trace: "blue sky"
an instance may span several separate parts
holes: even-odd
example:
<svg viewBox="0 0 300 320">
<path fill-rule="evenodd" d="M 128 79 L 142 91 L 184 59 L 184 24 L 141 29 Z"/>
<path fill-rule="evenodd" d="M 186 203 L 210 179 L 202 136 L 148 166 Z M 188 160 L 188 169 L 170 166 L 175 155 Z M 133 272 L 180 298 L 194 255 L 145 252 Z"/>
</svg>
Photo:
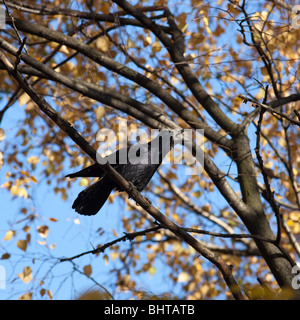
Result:
<svg viewBox="0 0 300 320">
<path fill-rule="evenodd" d="M 47 184 L 45 178 L 40 179 L 35 173 L 38 183 L 32 183 L 28 193 L 28 199 L 20 198 L 12 198 L 10 194 L 6 189 L 0 188 L 1 213 L 0 218 L 0 256 L 7 252 L 11 254 L 10 260 L 0 260 L 0 265 L 4 267 L 6 272 L 6 289 L 0 289 L 0 299 L 15 299 L 25 292 L 38 291 L 43 288 L 50 289 L 55 299 L 68 299 L 77 297 L 86 290 L 93 289 L 100 289 L 97 283 L 103 286 L 117 298 L 128 298 L 131 293 L 116 293 L 113 278 L 109 271 L 113 266 L 119 267 L 118 260 L 109 259 L 105 261 L 104 254 L 110 256 L 110 248 L 96 258 L 91 255 L 87 255 L 78 259 L 74 260 L 75 265 L 70 262 L 59 263 L 58 258 L 69 257 L 92 249 L 100 243 L 104 243 L 114 240 L 116 236 L 113 230 L 121 237 L 124 231 L 120 220 L 124 214 L 125 203 L 119 196 L 113 204 L 106 203 L 99 214 L 92 216 L 80 216 L 71 207 L 73 201 L 83 188 L 77 180 L 68 191 L 68 199 L 64 202 L 58 194 L 54 194 L 53 187 Z M 158 295 L 169 291 L 172 284 L 166 279 L 162 279 L 159 269 L 164 266 L 163 261 L 156 261 L 157 274 L 139 274 L 140 289 L 147 292 L 151 292 Z M 32 229 L 44 225 L 49 226 L 50 232 L 46 239 L 41 238 L 35 230 L 29 232 L 32 237 L 25 253 L 15 245 L 17 241 L 26 237 L 26 232 L 22 230 L 26 223 L 24 216 L 20 211 L 22 207 L 32 208 L 32 213 L 37 216 L 34 225 L 30 224 Z M 24 108 L 16 104 L 6 112 L 1 125 L 5 131 L 7 140 L 13 137 L 19 129 L 18 123 L 24 115 Z M 35 279 L 26 284 L 17 276 L 27 265 L 31 267 Z M 74 271 L 75 267 L 82 272 L 84 266 L 92 264 L 93 272 L 91 276 L 95 281 L 89 279 L 83 274 Z M 2 184 L 6 181 L 5 176 L 6 171 L 12 170 L 5 163 L 0 172 L 0 183 Z M 7 241 L 2 240 L 8 230 L 16 230 L 16 236 Z M 106 232 L 100 237 L 95 233 L 95 225 Z M 66 166 L 61 173 L 62 176 L 75 170 Z M 126 250 L 130 245 L 130 241 L 119 244 Z M 21 157 L 22 161 L 26 164 L 26 157 Z M 0 109 L 4 108 L 5 100 L 1 104 Z M 51 218 L 57 218 L 56 222 L 50 221 Z M 55 250 L 49 249 L 55 243 Z M 36 298 L 42 298 L 37 293 Z M 0 143 L 2 149 L 4 141 Z"/>
<path fill-rule="evenodd" d="M 29 199 L 19 198 L 13 199 L 7 190 L 0 188 L 0 201 L 1 205 L 0 224 L 0 256 L 7 251 L 12 255 L 10 260 L 0 260 L 0 265 L 4 267 L 6 272 L 6 290 L 0 289 L 0 299 L 16 299 L 25 292 L 38 291 L 43 288 L 51 290 L 54 299 L 67 299 L 76 298 L 87 289 L 99 289 L 97 283 L 105 287 L 116 298 L 130 298 L 130 293 L 116 293 L 115 278 L 109 271 L 115 267 L 120 267 L 118 259 L 114 260 L 110 258 L 110 248 L 96 258 L 90 255 L 74 260 L 74 264 L 67 262 L 59 263 L 58 258 L 69 257 L 92 249 L 100 243 L 104 243 L 114 240 L 116 236 L 113 231 L 121 238 L 124 232 L 120 218 L 129 214 L 123 210 L 125 205 L 121 197 L 117 197 L 112 205 L 107 203 L 96 216 L 80 216 L 71 208 L 73 200 L 83 188 L 79 183 L 79 179 L 67 191 L 68 199 L 64 202 L 58 194 L 54 194 L 52 185 L 48 185 L 46 179 L 36 175 L 38 182 L 29 189 Z M 148 291 L 158 295 L 168 291 L 172 288 L 172 294 L 180 296 L 180 286 L 173 287 L 173 283 L 164 277 L 165 273 L 159 271 L 166 267 L 164 260 L 157 260 L 155 266 L 157 271 L 153 274 L 145 273 L 139 275 L 140 290 Z M 25 205 L 37 216 L 34 223 L 31 227 L 37 228 L 42 225 L 48 225 L 50 229 L 49 234 L 46 239 L 41 238 L 34 229 L 30 231 L 32 236 L 30 244 L 25 252 L 16 247 L 17 240 L 26 238 L 27 233 L 22 229 L 26 224 L 24 216 L 20 211 Z M 21 128 L 19 123 L 24 117 L 24 106 L 16 104 L 5 113 L 1 126 L 5 131 L 7 141 L 13 140 L 17 131 Z M 17 274 L 22 272 L 26 264 L 33 268 L 34 280 L 24 284 Z M 224 160 L 221 155 L 215 159 L 220 165 L 220 169 L 226 172 L 229 164 L 228 159 Z M 222 208 L 225 203 L 217 191 L 215 195 L 215 209 Z M 83 273 L 83 267 L 92 264 L 92 280 L 87 278 Z M 10 229 L 16 230 L 16 236 L 10 240 L 3 241 L 5 234 Z M 0 172 L 0 185 L 5 182 L 5 173 L 9 169 L 5 163 Z M 227 30 L 227 35 L 219 40 L 225 43 L 230 41 L 229 34 L 237 29 L 233 26 Z M 64 170 L 60 173 L 62 177 L 76 169 L 69 169 L 69 162 L 66 158 Z M 223 88 L 220 87 L 218 82 L 212 79 L 215 92 L 222 93 Z M 125 250 L 130 247 L 130 242 L 126 241 L 119 244 Z M 3 99 L 0 104 L 0 111 L 5 104 L 7 97 L 2 96 Z M 255 141 L 255 134 L 252 128 L 249 136 Z M 96 231 L 99 227 L 104 233 L 100 236 Z M 20 159 L 26 164 L 26 158 L 20 155 Z M 0 152 L 3 147 L 5 140 L 0 143 Z M 37 155 L 38 149 L 32 151 L 32 155 Z M 108 262 L 103 258 L 105 254 L 109 257 Z M 244 109 L 249 111 L 249 106 L 245 104 Z M 52 217 L 57 218 L 56 222 L 50 221 Z M 235 169 L 233 166 L 231 172 L 234 176 Z M 55 242 L 55 250 L 50 248 Z M 151 194 L 143 192 L 150 198 Z M 43 298 L 37 294 L 36 298 Z M 47 294 L 42 297 L 47 299 Z M 81 129 L 79 123 L 77 129 Z M 259 2 L 254 1 L 253 5 Z M 41 242 L 46 241 L 46 245 Z M 74 271 L 77 267 L 78 271 Z"/>
<path fill-rule="evenodd" d="M 5 189 L 0 188 L 0 202 L 2 206 L 0 218 L 0 256 L 8 251 L 12 257 L 7 260 L 0 260 L 0 265 L 6 269 L 6 289 L 0 289 L 0 299 L 16 299 L 25 292 L 36 291 L 35 299 L 47 299 L 47 293 L 42 297 L 37 293 L 42 289 L 51 290 L 54 299 L 74 299 L 87 290 L 101 290 L 98 284 L 105 287 L 116 299 L 127 299 L 132 295 L 128 292 L 117 293 L 115 285 L 115 278 L 109 271 L 115 267 L 120 267 L 118 260 L 111 259 L 110 254 L 111 250 L 107 249 L 103 255 L 102 253 L 96 258 L 90 254 L 74 260 L 74 263 L 68 262 L 59 262 L 59 258 L 69 257 L 92 249 L 100 243 L 103 244 L 123 235 L 124 230 L 122 225 L 121 218 L 129 214 L 121 197 L 116 197 L 113 204 L 106 203 L 99 214 L 92 216 L 80 216 L 71 207 L 73 201 L 77 195 L 84 187 L 79 185 L 79 179 L 67 190 L 68 198 L 65 202 L 59 195 L 53 192 L 53 186 L 47 184 L 45 178 L 41 178 L 35 173 L 38 183 L 32 183 L 28 193 L 28 199 L 20 198 L 12 198 L 9 192 Z M 159 295 L 172 290 L 172 294 L 180 296 L 180 286 L 175 286 L 170 279 L 166 279 L 165 273 L 161 272 L 166 266 L 164 261 L 158 259 L 154 265 L 156 272 L 152 273 L 141 273 L 138 277 L 138 288 L 143 291 Z M 41 238 L 34 229 L 29 232 L 32 237 L 25 253 L 15 245 L 19 239 L 25 239 L 27 233 L 23 229 L 26 224 L 24 220 L 24 214 L 19 211 L 24 207 L 32 208 L 32 213 L 37 216 L 30 228 L 35 229 L 42 225 L 48 225 L 50 232 L 46 239 Z M 24 115 L 24 107 L 15 104 L 6 113 L 1 126 L 5 131 L 8 141 L 20 129 L 16 124 Z M 29 266 L 32 268 L 34 280 L 24 284 L 17 274 L 22 273 L 25 266 Z M 83 267 L 92 264 L 92 279 L 88 279 L 83 273 Z M 0 172 L 0 184 L 4 183 L 6 171 L 11 170 L 5 163 Z M 3 241 L 6 232 L 11 229 L 16 231 L 16 236 L 7 241 Z M 129 249 L 131 243 L 127 241 L 119 244 L 123 251 Z M 66 166 L 60 174 L 63 176 L 75 170 L 70 170 L 66 159 Z M 225 203 L 218 196 L 216 204 L 220 209 Z M 99 227 L 104 232 L 100 237 L 96 231 Z M 142 193 L 152 200 L 150 192 Z M 184 170 L 184 166 L 178 165 L 178 170 Z M 26 157 L 21 157 L 22 161 L 26 164 Z M 55 243 L 55 250 L 50 248 Z M 104 258 L 104 254 L 108 257 L 108 261 Z M 3 108 L 5 99 L 0 107 Z M 131 274 L 134 280 L 136 275 Z M 50 220 L 56 218 L 56 222 Z"/>
</svg>

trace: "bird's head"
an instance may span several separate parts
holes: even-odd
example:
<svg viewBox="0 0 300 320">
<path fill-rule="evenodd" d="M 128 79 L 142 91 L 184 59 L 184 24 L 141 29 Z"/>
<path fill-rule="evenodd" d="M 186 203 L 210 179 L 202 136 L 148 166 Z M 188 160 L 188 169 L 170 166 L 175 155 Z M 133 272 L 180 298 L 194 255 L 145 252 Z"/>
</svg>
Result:
<svg viewBox="0 0 300 320">
<path fill-rule="evenodd" d="M 158 163 L 161 163 L 162 160 L 166 155 L 174 146 L 175 145 L 182 142 L 182 134 L 184 129 L 178 130 L 170 130 L 164 129 L 159 132 L 158 136 L 149 143 L 149 148 L 150 146 L 152 156 L 152 160 L 157 158 L 158 156 Z"/>
<path fill-rule="evenodd" d="M 154 139 L 159 139 L 159 143 L 163 146 L 165 144 L 170 142 L 170 147 L 172 148 L 177 144 L 182 143 L 183 138 L 182 134 L 184 131 L 184 129 L 176 129 L 172 130 L 164 129 L 160 131 L 158 136 Z"/>
</svg>

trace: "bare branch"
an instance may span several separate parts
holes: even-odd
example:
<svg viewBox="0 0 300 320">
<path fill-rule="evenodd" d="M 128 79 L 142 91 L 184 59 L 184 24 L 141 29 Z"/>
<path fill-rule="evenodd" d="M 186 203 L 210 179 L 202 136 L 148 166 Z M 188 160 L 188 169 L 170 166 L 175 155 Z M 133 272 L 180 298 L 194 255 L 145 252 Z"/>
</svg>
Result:
<svg viewBox="0 0 300 320">
<path fill-rule="evenodd" d="M 196 129 L 205 129 L 205 135 L 209 136 L 210 140 L 230 148 L 231 144 L 229 140 L 215 131 L 204 123 L 195 115 L 182 105 L 181 103 L 165 90 L 159 84 L 134 70 L 123 65 L 102 54 L 102 53 L 79 41 L 74 38 L 38 25 L 36 24 L 32 24 L 26 21 L 15 19 L 15 23 L 18 29 L 65 45 L 83 54 L 92 60 L 110 70 L 138 84 L 153 93 L 190 126 Z"/>
<path fill-rule="evenodd" d="M 171 182 L 161 170 L 157 171 L 161 177 L 164 181 L 164 182 L 168 184 L 169 188 L 176 196 L 179 199 L 191 210 L 209 220 L 213 222 L 219 226 L 230 234 L 234 234 L 234 230 L 226 223 L 212 214 L 204 210 L 197 206 L 175 185 Z"/>
<path fill-rule="evenodd" d="M 279 115 L 287 120 L 292 123 L 298 126 L 300 126 L 300 121 L 295 120 L 289 117 L 281 112 L 278 111 L 269 106 L 269 104 L 261 103 L 257 102 L 257 101 L 250 98 L 246 97 L 242 95 L 239 95 L 239 97 L 245 101 L 247 101 L 252 102 L 254 107 L 257 106 L 259 106 L 265 109 L 271 113 L 271 114 L 275 114 Z M 285 102 L 287 103 L 291 102 L 289 101 L 290 102 Z"/>
<path fill-rule="evenodd" d="M 93 13 L 85 11 L 74 10 L 67 8 L 61 8 L 57 6 L 50 7 L 46 6 L 40 5 L 36 3 L 34 5 L 30 5 L 23 3 L 10 0 L 5 0 L 7 6 L 16 9 L 16 10 L 38 15 L 62 15 L 68 17 L 75 17 L 79 19 L 84 19 L 96 21 L 100 21 L 114 23 L 120 26 L 124 26 L 129 25 L 137 27 L 144 27 L 138 20 L 134 19 L 123 18 L 122 15 L 126 15 L 126 12 L 123 11 L 115 12 L 112 14 L 105 14 Z M 144 12 L 151 11 L 157 11 L 162 10 L 163 6 L 152 6 L 148 7 L 140 7 L 139 10 Z M 162 26 L 161 27 L 166 33 L 170 32 L 168 27 Z M 4 3 L 4 0 L 1 0 L 0 3 Z"/>
<path fill-rule="evenodd" d="M 192 71 L 182 52 L 182 45 L 178 47 L 158 25 L 145 15 L 139 11 L 127 1 L 121 0 L 114 0 L 114 2 L 137 19 L 146 27 L 152 31 L 164 45 L 170 54 L 171 58 L 186 84 L 195 97 L 212 117 L 220 127 L 222 127 L 226 132 L 233 133 L 238 126 L 224 113 L 221 110 L 214 101 L 208 94 L 199 82 L 197 78 Z M 170 17 L 170 13 L 167 9 L 166 14 L 171 22 L 173 35 L 176 41 L 182 42 L 182 37 L 179 33 L 178 28 L 174 26 L 175 24 L 174 20 Z"/>
<path fill-rule="evenodd" d="M 256 135 L 257 135 L 256 145 L 255 150 L 259 165 L 260 168 L 264 179 L 266 191 L 266 196 L 267 200 L 270 204 L 275 214 L 277 221 L 277 233 L 276 244 L 278 245 L 280 244 L 281 236 L 281 216 L 279 210 L 279 208 L 274 198 L 274 192 L 271 191 L 270 183 L 269 182 L 269 178 L 264 168 L 263 160 L 260 154 L 260 136 L 261 126 L 265 109 L 261 108 L 258 122 Z M 266 93 L 267 95 L 267 91 L 266 89 Z"/>
<path fill-rule="evenodd" d="M 198 253 L 202 255 L 216 266 L 221 272 L 226 283 L 235 299 L 243 300 L 244 296 L 240 290 L 238 285 L 232 274 L 232 268 L 228 265 L 218 256 L 203 246 L 193 237 L 183 230 L 154 207 L 139 193 L 132 183 L 125 180 L 115 169 L 111 167 L 109 163 L 100 166 L 121 188 L 123 190 L 152 216 L 155 220 L 159 221 L 161 225 L 173 232 L 177 236 L 194 248 Z M 0 51 L 0 59 L 7 69 L 9 73 L 19 84 L 22 88 L 32 99 L 45 114 L 49 117 L 77 144 L 97 163 L 96 152 L 76 130 L 66 121 L 42 98 L 35 91 L 26 81 L 23 77 Z"/>
<path fill-rule="evenodd" d="M 139 236 L 146 235 L 146 234 L 151 232 L 155 232 L 161 229 L 163 227 L 161 226 L 155 226 L 157 227 L 150 228 L 142 231 L 130 233 L 127 233 L 123 236 L 114 240 L 103 245 L 98 247 L 95 249 L 88 251 L 82 253 L 68 258 L 62 258 L 61 257 L 60 262 L 69 261 L 76 259 L 88 254 L 95 254 L 102 253 L 108 248 L 114 245 L 119 242 L 122 242 L 128 240 L 132 241 L 135 238 Z"/>
</svg>

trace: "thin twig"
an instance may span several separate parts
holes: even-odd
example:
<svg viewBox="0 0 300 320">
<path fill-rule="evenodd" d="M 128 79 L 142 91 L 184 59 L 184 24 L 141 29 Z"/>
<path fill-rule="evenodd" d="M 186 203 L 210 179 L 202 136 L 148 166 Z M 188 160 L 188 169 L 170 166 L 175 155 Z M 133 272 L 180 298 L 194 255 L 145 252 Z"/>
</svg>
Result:
<svg viewBox="0 0 300 320">
<path fill-rule="evenodd" d="M 95 254 L 102 253 L 108 248 L 114 245 L 119 242 L 122 242 L 127 240 L 131 241 L 136 237 L 145 235 L 151 232 L 155 232 L 165 227 L 161 226 L 163 225 L 158 224 L 158 226 L 146 229 L 141 231 L 129 233 L 125 233 L 125 235 L 107 243 L 92 250 L 86 251 L 68 258 L 61 258 L 59 261 L 61 262 L 70 261 L 81 257 L 88 254 Z M 229 234 L 219 233 L 203 230 L 192 228 L 180 228 L 187 232 L 208 235 L 218 237 L 236 239 L 246 239 L 246 238 L 269 242 L 275 244 L 276 240 L 264 238 L 257 235 L 243 234 Z"/>
<path fill-rule="evenodd" d="M 24 37 L 18 50 L 16 55 L 15 68 L 15 72 L 18 66 L 21 61 L 21 56 L 20 58 L 23 49 L 25 46 L 26 40 L 27 42 L 27 37 Z"/>
<path fill-rule="evenodd" d="M 255 107 L 259 107 L 263 108 L 272 114 L 276 114 L 284 118 L 290 122 L 298 126 L 300 126 L 300 121 L 298 121 L 289 117 L 283 113 L 276 110 L 271 107 L 265 103 L 260 103 L 255 100 L 242 95 L 240 95 L 238 96 L 246 102 L 247 101 L 253 103 L 252 107 L 253 106 Z"/>
<path fill-rule="evenodd" d="M 182 240 L 188 244 L 217 267 L 221 272 L 226 283 L 234 298 L 240 300 L 244 300 L 245 298 L 232 274 L 232 267 L 226 263 L 221 257 L 215 254 L 207 248 L 163 214 L 157 209 L 146 199 L 140 194 L 133 184 L 125 179 L 108 163 L 102 165 L 98 164 L 116 183 L 123 190 L 127 192 L 129 196 L 145 209 L 152 217 Z M 45 114 L 59 126 L 62 131 L 66 134 L 85 152 L 97 163 L 97 156 L 96 152 L 71 124 L 62 118 L 60 114 L 53 109 L 46 100 L 42 98 L 11 63 L 1 51 L 0 53 L 0 62 L 2 62 L 8 72 L 19 84 L 22 88 Z"/>
<path fill-rule="evenodd" d="M 135 238 L 142 235 L 146 235 L 147 233 L 157 231 L 163 227 L 159 225 L 155 227 L 147 229 L 142 231 L 130 233 L 126 233 L 125 235 L 105 244 L 99 247 L 89 251 L 84 252 L 74 256 L 67 258 L 62 258 L 61 257 L 60 262 L 69 261 L 73 260 L 88 254 L 97 254 L 102 252 L 103 253 L 107 248 L 112 246 L 119 242 L 125 241 L 128 240 L 132 241 Z"/>
<path fill-rule="evenodd" d="M 8 7 L 6 3 L 6 0 L 2 0 L 5 7 L 6 8 L 6 12 L 8 16 L 11 20 L 11 23 L 14 30 L 21 44 L 23 43 L 22 39 L 17 28 L 15 24 L 15 21 L 10 12 Z M 26 53 L 28 52 L 24 42 L 24 44 L 23 45 Z"/>
</svg>

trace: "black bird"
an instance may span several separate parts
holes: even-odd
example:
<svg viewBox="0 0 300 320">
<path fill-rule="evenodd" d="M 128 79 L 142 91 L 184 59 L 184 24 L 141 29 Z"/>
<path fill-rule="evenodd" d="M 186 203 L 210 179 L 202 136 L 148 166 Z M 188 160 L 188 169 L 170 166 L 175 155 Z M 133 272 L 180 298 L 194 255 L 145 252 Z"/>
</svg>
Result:
<svg viewBox="0 0 300 320">
<path fill-rule="evenodd" d="M 143 144 L 137 144 L 127 148 L 122 148 L 102 159 L 109 162 L 112 167 L 128 181 L 132 182 L 140 193 L 147 185 L 167 154 L 175 144 L 180 141 L 178 137 L 183 131 L 183 129 L 174 131 L 168 130 L 161 130 L 158 136 L 150 142 Z M 65 177 L 75 178 L 73 177 L 99 177 L 99 180 L 88 187 L 79 193 L 72 206 L 73 209 L 80 214 L 87 215 L 94 215 L 99 211 L 106 201 L 112 190 L 122 191 L 118 185 L 103 171 L 97 163 L 75 173 L 69 174 Z"/>
</svg>

